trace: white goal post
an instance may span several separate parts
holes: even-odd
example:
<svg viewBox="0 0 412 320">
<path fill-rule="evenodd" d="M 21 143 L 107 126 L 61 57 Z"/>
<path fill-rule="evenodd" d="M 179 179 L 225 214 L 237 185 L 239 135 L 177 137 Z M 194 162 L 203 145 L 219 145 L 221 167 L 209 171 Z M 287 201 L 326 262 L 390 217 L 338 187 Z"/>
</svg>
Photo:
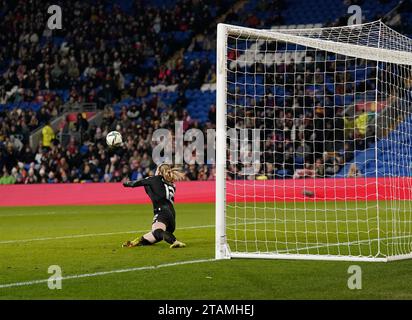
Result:
<svg viewBox="0 0 412 320">
<path fill-rule="evenodd" d="M 387 261 L 412 258 L 412 40 L 400 34 L 379 21 L 349 26 L 324 28 L 260 30 L 219 23 L 217 30 L 216 207 L 216 259 L 247 258 L 362 261 Z"/>
</svg>

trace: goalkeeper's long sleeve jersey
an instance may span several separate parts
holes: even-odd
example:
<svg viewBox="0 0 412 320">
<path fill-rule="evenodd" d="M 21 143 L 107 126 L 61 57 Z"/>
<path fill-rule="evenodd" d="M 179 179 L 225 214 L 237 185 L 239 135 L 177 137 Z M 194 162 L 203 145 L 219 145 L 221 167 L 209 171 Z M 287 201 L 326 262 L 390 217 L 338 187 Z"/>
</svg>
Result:
<svg viewBox="0 0 412 320">
<path fill-rule="evenodd" d="M 151 177 L 148 177 L 144 179 L 127 182 L 124 183 L 124 186 L 129 187 L 135 187 L 144 186 L 145 191 L 150 198 L 153 204 L 155 210 L 162 207 L 166 206 L 173 209 L 174 197 L 176 189 L 175 185 L 168 182 L 164 180 L 162 176 L 159 175 Z"/>
</svg>

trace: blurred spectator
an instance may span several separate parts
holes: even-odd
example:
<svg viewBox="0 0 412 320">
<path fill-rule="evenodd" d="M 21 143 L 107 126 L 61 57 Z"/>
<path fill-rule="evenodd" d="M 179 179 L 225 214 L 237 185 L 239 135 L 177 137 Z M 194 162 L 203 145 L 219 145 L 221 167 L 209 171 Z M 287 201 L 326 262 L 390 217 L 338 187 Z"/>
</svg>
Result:
<svg viewBox="0 0 412 320">
<path fill-rule="evenodd" d="M 17 181 L 16 180 L 13 176 L 9 175 L 9 173 L 5 166 L 4 168 L 3 166 L 3 174 L 0 178 L 0 184 L 13 184 Z"/>
<path fill-rule="evenodd" d="M 340 170 L 340 166 L 342 163 L 342 158 L 337 153 L 333 152 L 325 152 L 323 157 L 325 176 L 333 176 Z"/>
<path fill-rule="evenodd" d="M 211 105 L 210 110 L 209 108 L 208 118 L 210 123 L 215 124 L 216 124 L 216 107 L 215 105 Z"/>
<path fill-rule="evenodd" d="M 55 134 L 53 129 L 51 126 L 49 121 L 47 121 L 45 126 L 42 129 L 42 144 L 44 148 L 50 148 L 53 140 L 55 139 Z"/>
<path fill-rule="evenodd" d="M 353 162 L 350 166 L 347 176 L 347 177 L 351 178 L 358 177 L 362 177 L 362 175 L 359 169 L 358 169 L 356 164 L 354 163 Z"/>
<path fill-rule="evenodd" d="M 325 170 L 323 162 L 321 158 L 317 158 L 315 164 L 315 176 L 319 178 L 321 178 L 325 176 Z"/>
<path fill-rule="evenodd" d="M 303 169 L 296 169 L 294 174 L 293 177 L 294 179 L 305 178 L 314 178 L 315 176 L 315 170 L 313 169 L 313 165 L 306 163 Z"/>
</svg>

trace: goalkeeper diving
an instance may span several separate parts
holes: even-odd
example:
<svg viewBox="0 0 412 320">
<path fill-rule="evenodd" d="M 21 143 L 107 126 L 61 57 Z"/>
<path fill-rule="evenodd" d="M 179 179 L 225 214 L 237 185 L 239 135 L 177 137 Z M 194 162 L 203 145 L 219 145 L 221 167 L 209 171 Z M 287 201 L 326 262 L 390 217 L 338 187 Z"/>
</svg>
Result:
<svg viewBox="0 0 412 320">
<path fill-rule="evenodd" d="M 185 244 L 177 240 L 173 233 L 175 230 L 175 222 L 174 197 L 176 189 L 174 182 L 183 179 L 184 174 L 176 168 L 172 168 L 167 164 L 162 164 L 157 167 L 155 176 L 145 178 L 145 179 L 133 181 L 127 181 L 123 183 L 123 187 L 131 187 L 131 188 L 143 186 L 147 194 L 150 198 L 153 204 L 154 214 L 151 231 L 134 240 L 125 242 L 122 247 L 131 247 L 151 245 L 163 240 L 170 244 L 170 248 L 181 248 L 186 246 Z"/>
</svg>

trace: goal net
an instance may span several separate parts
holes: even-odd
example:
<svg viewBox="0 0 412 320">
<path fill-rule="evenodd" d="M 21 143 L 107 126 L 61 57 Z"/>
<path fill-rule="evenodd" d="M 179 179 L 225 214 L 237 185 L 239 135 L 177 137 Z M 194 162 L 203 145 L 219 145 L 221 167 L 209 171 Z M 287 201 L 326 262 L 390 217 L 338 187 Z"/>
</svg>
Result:
<svg viewBox="0 0 412 320">
<path fill-rule="evenodd" d="M 412 257 L 412 107 L 411 103 L 412 71 L 412 40 L 396 32 L 380 21 L 365 24 L 331 28 L 258 30 L 222 24 L 218 26 L 217 51 L 216 234 L 216 258 L 220 259 L 233 257 L 371 261 L 387 261 Z"/>
</svg>

